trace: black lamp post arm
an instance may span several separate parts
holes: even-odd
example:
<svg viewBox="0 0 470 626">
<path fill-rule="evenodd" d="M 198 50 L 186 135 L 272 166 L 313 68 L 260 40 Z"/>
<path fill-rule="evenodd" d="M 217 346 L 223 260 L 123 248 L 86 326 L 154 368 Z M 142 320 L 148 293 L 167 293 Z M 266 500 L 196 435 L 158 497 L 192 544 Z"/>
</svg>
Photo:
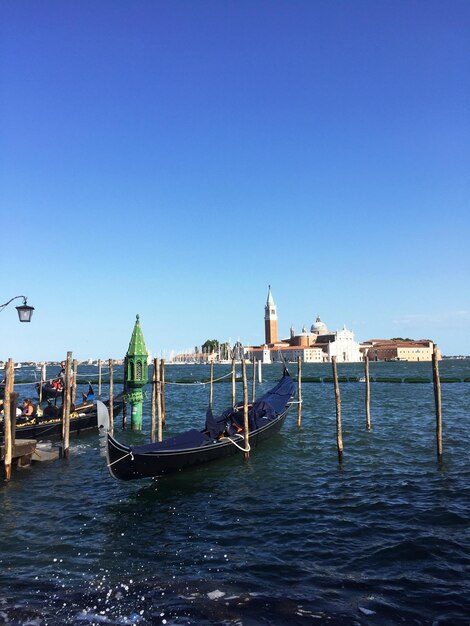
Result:
<svg viewBox="0 0 470 626">
<path fill-rule="evenodd" d="M 19 298 L 23 298 L 23 305 L 26 305 L 27 303 L 27 297 L 20 295 L 21 296 L 16 296 L 12 298 L 8 301 L 0 306 L 0 312 L 4 310 L 12 301 Z"/>
</svg>

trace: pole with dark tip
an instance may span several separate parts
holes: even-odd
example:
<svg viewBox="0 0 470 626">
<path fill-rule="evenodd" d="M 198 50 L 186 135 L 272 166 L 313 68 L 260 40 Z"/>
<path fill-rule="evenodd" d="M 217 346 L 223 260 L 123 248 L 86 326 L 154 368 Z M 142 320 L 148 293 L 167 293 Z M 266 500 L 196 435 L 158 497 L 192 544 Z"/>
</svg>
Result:
<svg viewBox="0 0 470 626">
<path fill-rule="evenodd" d="M 256 392 L 256 360 L 253 353 L 253 362 L 252 381 L 252 400 L 253 404 L 255 402 Z"/>
<path fill-rule="evenodd" d="M 369 359 L 367 352 L 364 356 L 365 381 L 365 399 L 366 421 L 366 426 L 367 432 L 371 430 L 370 405 L 370 382 Z"/>
<path fill-rule="evenodd" d="M 335 394 L 336 414 L 336 426 L 337 440 L 338 460 L 341 465 L 343 458 L 343 444 L 342 435 L 341 412 L 341 403 L 337 369 L 336 356 L 333 356 L 331 360 L 332 360 L 332 364 L 334 383 Z"/>
<path fill-rule="evenodd" d="M 441 462 L 443 455 L 442 428 L 442 413 L 441 390 L 438 361 L 438 348 L 434 344 L 432 357 L 433 371 L 434 394 L 435 400 L 436 424 L 436 432 L 437 454 L 438 461 Z"/>
</svg>

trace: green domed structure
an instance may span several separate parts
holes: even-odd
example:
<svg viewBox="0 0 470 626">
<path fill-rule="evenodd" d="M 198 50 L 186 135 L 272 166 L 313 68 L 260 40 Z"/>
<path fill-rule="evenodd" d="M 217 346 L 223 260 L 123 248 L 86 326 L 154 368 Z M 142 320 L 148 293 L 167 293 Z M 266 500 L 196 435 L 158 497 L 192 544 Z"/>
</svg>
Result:
<svg viewBox="0 0 470 626">
<path fill-rule="evenodd" d="M 133 430 L 141 430 L 142 426 L 142 413 L 143 395 L 142 388 L 148 383 L 148 354 L 141 328 L 138 313 L 125 360 L 125 376 L 127 392 L 127 397 L 131 405 L 131 426 Z"/>
</svg>

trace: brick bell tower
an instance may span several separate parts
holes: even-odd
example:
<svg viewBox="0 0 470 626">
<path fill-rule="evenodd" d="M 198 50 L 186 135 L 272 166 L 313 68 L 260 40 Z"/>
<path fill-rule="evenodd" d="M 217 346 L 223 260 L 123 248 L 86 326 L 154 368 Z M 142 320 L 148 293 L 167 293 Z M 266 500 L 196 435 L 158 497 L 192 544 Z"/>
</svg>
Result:
<svg viewBox="0 0 470 626">
<path fill-rule="evenodd" d="M 273 299 L 270 286 L 269 287 L 267 301 L 265 307 L 265 343 L 269 345 L 272 344 L 277 343 L 278 339 L 277 320 L 277 311 L 276 306 Z"/>
</svg>

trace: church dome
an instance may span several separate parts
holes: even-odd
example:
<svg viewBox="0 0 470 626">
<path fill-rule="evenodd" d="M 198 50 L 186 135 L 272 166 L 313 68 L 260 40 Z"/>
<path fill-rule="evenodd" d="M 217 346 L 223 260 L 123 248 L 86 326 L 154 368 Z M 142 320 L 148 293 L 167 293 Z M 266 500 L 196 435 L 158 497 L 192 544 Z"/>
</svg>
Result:
<svg viewBox="0 0 470 626">
<path fill-rule="evenodd" d="M 315 323 L 311 325 L 311 331 L 312 333 L 323 334 L 329 332 L 325 323 L 321 321 L 320 316 L 317 316 Z"/>
</svg>

